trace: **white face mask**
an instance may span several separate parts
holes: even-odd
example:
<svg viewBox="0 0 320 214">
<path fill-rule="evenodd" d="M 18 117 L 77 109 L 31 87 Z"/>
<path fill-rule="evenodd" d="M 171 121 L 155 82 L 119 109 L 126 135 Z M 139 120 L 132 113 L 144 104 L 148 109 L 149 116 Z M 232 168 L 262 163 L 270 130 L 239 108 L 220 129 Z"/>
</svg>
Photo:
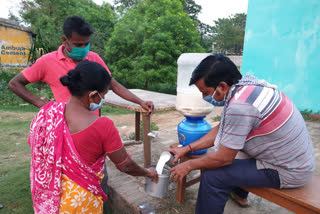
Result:
<svg viewBox="0 0 320 214">
<path fill-rule="evenodd" d="M 90 108 L 89 109 L 90 111 L 94 111 L 98 109 L 102 109 L 101 108 L 104 102 L 104 100 L 99 93 L 98 94 L 101 99 L 101 100 L 99 104 L 93 103 L 95 102 L 91 103 L 90 104 Z"/>
</svg>

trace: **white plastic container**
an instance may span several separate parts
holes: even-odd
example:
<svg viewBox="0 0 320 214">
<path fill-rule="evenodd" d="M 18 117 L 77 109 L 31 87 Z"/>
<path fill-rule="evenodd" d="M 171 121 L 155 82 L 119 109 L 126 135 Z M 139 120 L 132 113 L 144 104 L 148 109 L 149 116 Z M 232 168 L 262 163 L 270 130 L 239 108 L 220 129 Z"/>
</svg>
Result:
<svg viewBox="0 0 320 214">
<path fill-rule="evenodd" d="M 193 71 L 200 62 L 206 57 L 211 54 L 207 53 L 183 53 L 178 59 L 177 63 L 178 65 L 177 92 L 176 109 L 184 115 L 191 116 L 203 116 L 208 114 L 213 110 L 213 106 L 202 99 L 202 94 L 195 85 L 189 86 L 190 79 Z"/>
</svg>

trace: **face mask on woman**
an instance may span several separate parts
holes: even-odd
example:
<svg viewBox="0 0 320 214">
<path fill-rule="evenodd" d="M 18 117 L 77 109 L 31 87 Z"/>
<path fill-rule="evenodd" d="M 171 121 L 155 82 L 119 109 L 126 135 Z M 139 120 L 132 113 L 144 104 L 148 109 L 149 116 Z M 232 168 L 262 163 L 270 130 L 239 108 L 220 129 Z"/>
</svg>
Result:
<svg viewBox="0 0 320 214">
<path fill-rule="evenodd" d="M 101 108 L 104 102 L 104 100 L 99 93 L 98 94 L 101 99 L 100 103 L 99 104 L 93 103 L 95 102 L 90 103 L 90 108 L 89 106 L 90 109 L 88 110 L 93 111 L 94 111 L 98 109 L 102 109 Z"/>
<path fill-rule="evenodd" d="M 225 102 L 225 97 L 224 95 L 224 100 L 220 101 L 215 100 L 214 96 L 216 92 L 216 89 L 211 97 L 210 95 L 209 95 L 203 98 L 204 100 L 215 106 L 224 106 L 224 105 L 226 101 Z"/>
</svg>

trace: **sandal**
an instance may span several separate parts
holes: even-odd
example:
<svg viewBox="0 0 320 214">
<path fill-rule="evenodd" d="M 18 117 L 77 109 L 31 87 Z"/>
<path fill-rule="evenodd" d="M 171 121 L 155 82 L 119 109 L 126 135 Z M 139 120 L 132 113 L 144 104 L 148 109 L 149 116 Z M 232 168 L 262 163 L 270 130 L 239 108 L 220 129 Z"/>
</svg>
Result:
<svg viewBox="0 0 320 214">
<path fill-rule="evenodd" d="M 239 206 L 243 208 L 246 208 L 250 206 L 247 204 L 243 204 L 238 201 L 235 196 L 233 192 L 230 194 L 230 198 Z"/>
</svg>

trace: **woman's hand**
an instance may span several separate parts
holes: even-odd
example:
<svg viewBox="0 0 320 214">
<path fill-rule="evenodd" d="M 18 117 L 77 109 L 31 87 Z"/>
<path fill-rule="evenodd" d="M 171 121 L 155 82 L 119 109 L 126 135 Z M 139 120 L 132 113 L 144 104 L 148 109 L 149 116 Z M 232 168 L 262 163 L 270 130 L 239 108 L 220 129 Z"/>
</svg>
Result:
<svg viewBox="0 0 320 214">
<path fill-rule="evenodd" d="M 177 147 L 173 148 L 170 148 L 168 151 L 174 154 L 174 160 L 172 162 L 173 165 L 177 163 L 178 160 L 189 152 L 189 148 L 187 147 Z"/>
<path fill-rule="evenodd" d="M 190 162 L 191 161 L 187 161 L 182 163 L 181 163 L 178 165 L 169 170 L 170 175 L 171 174 L 170 178 L 171 182 L 173 180 L 176 182 L 182 182 L 182 179 L 191 171 Z"/>
<path fill-rule="evenodd" d="M 158 183 L 158 176 L 157 172 L 155 168 L 149 168 L 145 170 L 149 171 L 148 172 L 146 176 L 147 177 L 153 179 L 153 182 Z"/>
</svg>

